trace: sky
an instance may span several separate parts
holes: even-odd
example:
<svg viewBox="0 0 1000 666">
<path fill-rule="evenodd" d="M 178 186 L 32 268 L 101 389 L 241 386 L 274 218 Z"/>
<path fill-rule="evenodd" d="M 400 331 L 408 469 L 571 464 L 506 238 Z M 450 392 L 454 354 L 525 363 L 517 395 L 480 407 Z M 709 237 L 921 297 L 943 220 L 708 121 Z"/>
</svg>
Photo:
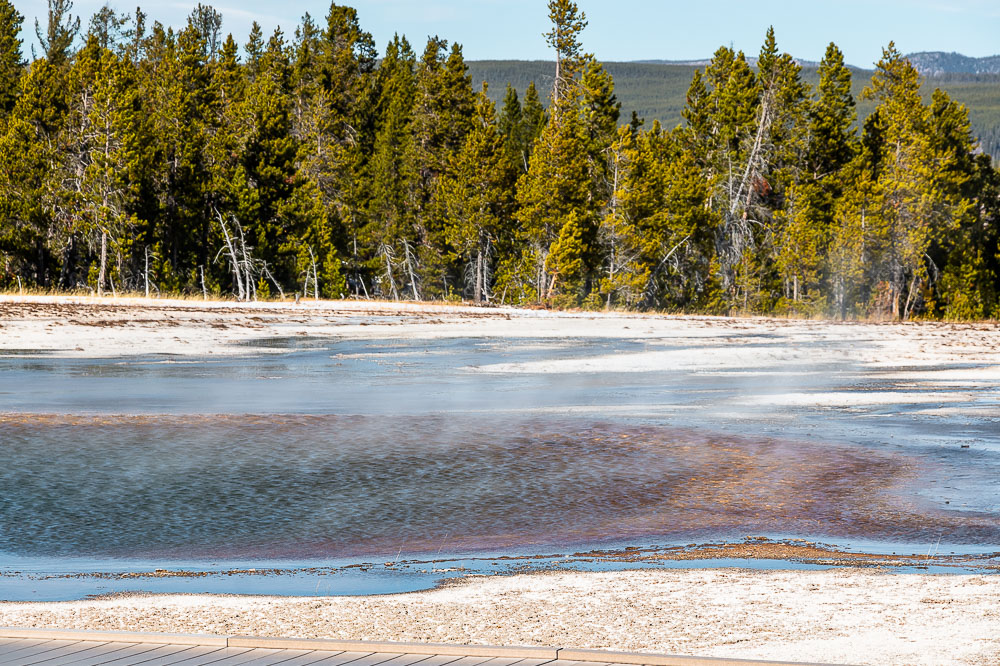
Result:
<svg viewBox="0 0 1000 666">
<path fill-rule="evenodd" d="M 583 34 L 584 49 L 605 61 L 706 59 L 722 44 L 756 55 L 768 26 L 773 24 L 780 49 L 802 59 L 820 61 L 829 42 L 837 42 L 849 64 L 867 68 L 877 61 L 884 46 L 892 39 L 901 52 L 946 51 L 977 57 L 1000 54 L 1000 0 L 693 0 L 576 0 L 590 24 Z M 381 52 L 394 33 L 405 34 L 419 53 L 430 34 L 462 44 L 467 59 L 546 59 L 552 57 L 541 34 L 548 29 L 546 0 L 338 0 L 357 8 L 362 28 L 373 35 Z M 230 32 L 243 45 L 253 20 L 258 21 L 268 35 L 279 24 L 289 37 L 306 11 L 322 24 L 330 2 L 289 0 L 281 2 L 219 0 L 211 4 L 224 15 L 223 32 Z M 181 26 L 197 1 L 144 2 L 111 0 L 108 4 L 120 11 L 132 11 L 138 3 L 152 19 L 168 25 Z M 38 17 L 44 30 L 47 0 L 12 0 L 15 6 L 25 17 L 25 54 L 34 42 L 34 19 Z M 83 26 L 105 0 L 75 0 L 74 13 L 83 17 Z"/>
</svg>

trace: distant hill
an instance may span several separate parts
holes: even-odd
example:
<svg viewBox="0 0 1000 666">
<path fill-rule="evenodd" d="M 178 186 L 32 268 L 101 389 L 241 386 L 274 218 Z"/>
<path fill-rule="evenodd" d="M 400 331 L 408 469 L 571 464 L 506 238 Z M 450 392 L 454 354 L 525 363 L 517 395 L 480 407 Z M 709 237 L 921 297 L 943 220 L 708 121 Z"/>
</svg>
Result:
<svg viewBox="0 0 1000 666">
<path fill-rule="evenodd" d="M 946 74 L 1000 74 L 1000 55 L 975 58 L 956 53 L 932 52 L 911 53 L 907 57 L 920 73 L 927 76 L 936 76 Z"/>
<path fill-rule="evenodd" d="M 687 91 L 695 69 L 703 69 L 704 65 L 690 61 L 685 63 L 605 62 L 605 66 L 614 79 L 617 97 L 622 103 L 622 122 L 627 121 L 633 110 L 649 122 L 655 119 L 670 129 L 680 123 Z M 968 108 L 974 134 L 980 139 L 983 150 L 1000 162 L 1000 73 L 949 72 L 926 77 L 923 86 L 924 99 L 928 101 L 934 89 L 940 87 Z M 467 64 L 477 90 L 483 81 L 489 82 L 489 96 L 498 103 L 503 98 L 506 86 L 509 82 L 522 97 L 529 83 L 534 81 L 544 102 L 551 88 L 555 66 L 552 61 L 471 61 Z M 871 70 L 852 69 L 852 92 L 857 100 L 870 79 Z M 803 78 L 814 87 L 818 82 L 817 68 L 803 64 Z M 859 115 L 862 120 L 872 111 L 873 104 L 858 100 Z"/>
</svg>

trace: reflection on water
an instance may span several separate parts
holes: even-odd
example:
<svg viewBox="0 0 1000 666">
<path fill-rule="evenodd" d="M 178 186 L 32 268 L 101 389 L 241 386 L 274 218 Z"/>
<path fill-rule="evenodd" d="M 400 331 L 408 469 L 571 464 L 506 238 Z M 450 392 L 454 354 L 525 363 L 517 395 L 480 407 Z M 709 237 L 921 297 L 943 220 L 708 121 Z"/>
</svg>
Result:
<svg viewBox="0 0 1000 666">
<path fill-rule="evenodd" d="M 941 511 L 916 500 L 912 485 L 921 479 L 925 462 L 914 456 L 849 447 L 759 438 L 711 437 L 684 430 L 572 419 L 502 418 L 480 415 L 411 416 L 279 416 L 9 417 L 0 422 L 4 463 L 0 471 L 0 551 L 25 556 L 77 556 L 143 558 L 314 558 L 452 552 L 651 539 L 735 538 L 760 533 L 862 538 L 899 542 L 1000 543 L 1000 522 L 994 513 Z"/>
</svg>

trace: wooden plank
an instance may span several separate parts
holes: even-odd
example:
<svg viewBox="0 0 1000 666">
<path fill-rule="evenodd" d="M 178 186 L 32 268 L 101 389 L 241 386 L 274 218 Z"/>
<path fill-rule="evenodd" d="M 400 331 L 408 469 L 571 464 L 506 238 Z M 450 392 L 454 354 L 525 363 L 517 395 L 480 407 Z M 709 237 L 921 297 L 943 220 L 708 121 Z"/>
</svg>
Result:
<svg viewBox="0 0 1000 666">
<path fill-rule="evenodd" d="M 556 660 L 548 659 L 523 659 L 516 664 L 516 666 L 542 666 L 545 664 L 554 664 Z"/>
<path fill-rule="evenodd" d="M 253 648 L 251 649 L 246 649 L 243 653 L 223 658 L 218 661 L 210 662 L 215 666 L 233 666 L 237 664 L 244 664 L 259 658 L 269 656 L 280 651 L 276 649 L 260 648 Z"/>
<path fill-rule="evenodd" d="M 422 663 L 433 655 L 411 654 L 404 654 L 385 662 L 380 666 L 410 666 L 414 664 Z"/>
<path fill-rule="evenodd" d="M 317 661 L 323 657 L 322 655 L 316 656 L 316 651 L 306 650 L 276 649 L 272 654 L 265 656 L 259 656 L 252 660 L 245 663 L 245 666 L 264 666 L 283 665 L 295 659 L 313 655 L 313 661 Z"/>
<path fill-rule="evenodd" d="M 324 659 L 329 659 L 330 653 L 326 652 L 288 649 L 290 650 L 282 650 L 281 653 L 301 653 L 296 656 L 292 656 L 283 661 L 269 663 L 277 664 L 277 666 L 310 666 Z M 250 663 L 256 666 L 255 662 Z"/>
<path fill-rule="evenodd" d="M 324 666 L 342 666 L 349 664 L 356 666 L 355 662 L 372 654 L 367 652 L 344 651 L 346 652 L 332 653 L 330 657 L 321 660 L 314 663 L 320 663 Z"/>
<path fill-rule="evenodd" d="M 96 649 L 108 643 L 104 642 L 95 642 L 82 641 L 40 654 L 33 658 L 29 658 L 23 662 L 19 662 L 20 666 L 29 666 L 33 664 L 43 664 L 50 666 L 52 661 L 58 660 L 63 657 L 68 657 Z"/>
<path fill-rule="evenodd" d="M 72 655 L 43 666 L 91 666 L 102 665 L 113 660 L 120 660 L 130 656 L 134 657 L 159 647 L 153 644 L 108 643 L 104 647 L 90 651 L 83 655 Z"/>
<path fill-rule="evenodd" d="M 5 639 L 10 641 L 0 646 L 0 658 L 9 653 L 39 644 L 47 641 L 47 639 Z"/>
<path fill-rule="evenodd" d="M 482 666 L 510 666 L 523 660 L 517 658 L 499 657 L 488 660 L 490 661 L 483 662 Z"/>
<path fill-rule="evenodd" d="M 349 662 L 350 666 L 377 666 L 403 655 L 399 653 L 373 653 L 353 661 Z"/>
<path fill-rule="evenodd" d="M 193 655 L 186 659 L 179 659 L 175 662 L 166 662 L 173 664 L 173 663 L 184 664 L 184 666 L 203 666 L 221 661 L 230 657 L 245 653 L 253 648 L 220 648 L 213 652 L 200 655 Z"/>
<path fill-rule="evenodd" d="M 449 655 L 432 655 L 418 663 L 422 666 L 445 666 L 462 658 L 461 656 Z"/>
<path fill-rule="evenodd" d="M 114 664 L 114 666 L 124 666 L 127 664 L 139 663 L 143 659 L 147 659 L 150 653 L 165 647 L 177 647 L 152 644 L 137 644 L 133 647 L 129 647 L 115 653 L 101 656 L 100 660 L 94 661 L 86 660 L 78 664 L 73 664 L 73 666 L 94 666 L 108 664 Z"/>
<path fill-rule="evenodd" d="M 153 664 L 172 663 L 183 653 L 198 650 L 204 651 L 217 650 L 222 648 L 178 645 L 158 645 L 153 649 L 143 653 L 135 658 L 126 656 L 119 659 L 113 659 L 106 662 L 118 666 L 133 666 L 139 664 L 145 664 L 151 666 Z"/>
<path fill-rule="evenodd" d="M 0 656 L 0 664 L 24 664 L 27 659 L 36 655 L 77 643 L 80 641 L 72 641 L 53 640 L 49 641 L 44 641 L 35 645 L 28 647 Z"/>
<path fill-rule="evenodd" d="M 478 666 L 494 658 L 491 657 L 462 657 L 452 662 L 448 666 Z"/>
</svg>

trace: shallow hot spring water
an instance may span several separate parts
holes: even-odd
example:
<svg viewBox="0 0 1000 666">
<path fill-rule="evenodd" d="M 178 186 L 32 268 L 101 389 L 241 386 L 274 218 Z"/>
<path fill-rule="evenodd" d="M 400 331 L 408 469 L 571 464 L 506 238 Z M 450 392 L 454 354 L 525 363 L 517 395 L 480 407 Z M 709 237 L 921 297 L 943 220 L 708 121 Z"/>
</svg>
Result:
<svg viewBox="0 0 1000 666">
<path fill-rule="evenodd" d="M 125 589 L 294 593 L 394 591 L 425 586 L 457 571 L 493 571 L 497 562 L 469 556 L 569 552 L 597 547 L 735 540 L 751 535 L 833 540 L 849 547 L 875 543 L 919 552 L 928 543 L 943 552 L 1000 545 L 1000 509 L 995 482 L 1000 448 L 989 422 L 957 417 L 946 423 L 904 404 L 849 410 L 801 407 L 781 414 L 746 408 L 744 398 L 757 384 L 751 378 L 686 370 L 568 374 L 489 372 L 488 365 L 636 351 L 630 341 L 447 341 L 270 342 L 272 352 L 213 361 L 158 358 L 94 361 L 14 356 L 0 360 L 4 381 L 0 401 L 0 599 L 64 598 Z M 865 370 L 832 362 L 810 373 L 777 371 L 764 386 L 777 393 L 857 389 Z M 382 573 L 334 588 L 301 571 L 328 566 L 361 573 L 378 562 Z M 208 577 L 115 580 L 111 573 L 161 569 L 196 568 Z M 292 577 L 246 575 L 247 569 L 297 569 Z M 392 564 L 417 560 L 431 563 L 398 573 Z M 962 449 L 955 431 L 979 445 Z M 74 573 L 104 573 L 92 580 Z"/>
</svg>

